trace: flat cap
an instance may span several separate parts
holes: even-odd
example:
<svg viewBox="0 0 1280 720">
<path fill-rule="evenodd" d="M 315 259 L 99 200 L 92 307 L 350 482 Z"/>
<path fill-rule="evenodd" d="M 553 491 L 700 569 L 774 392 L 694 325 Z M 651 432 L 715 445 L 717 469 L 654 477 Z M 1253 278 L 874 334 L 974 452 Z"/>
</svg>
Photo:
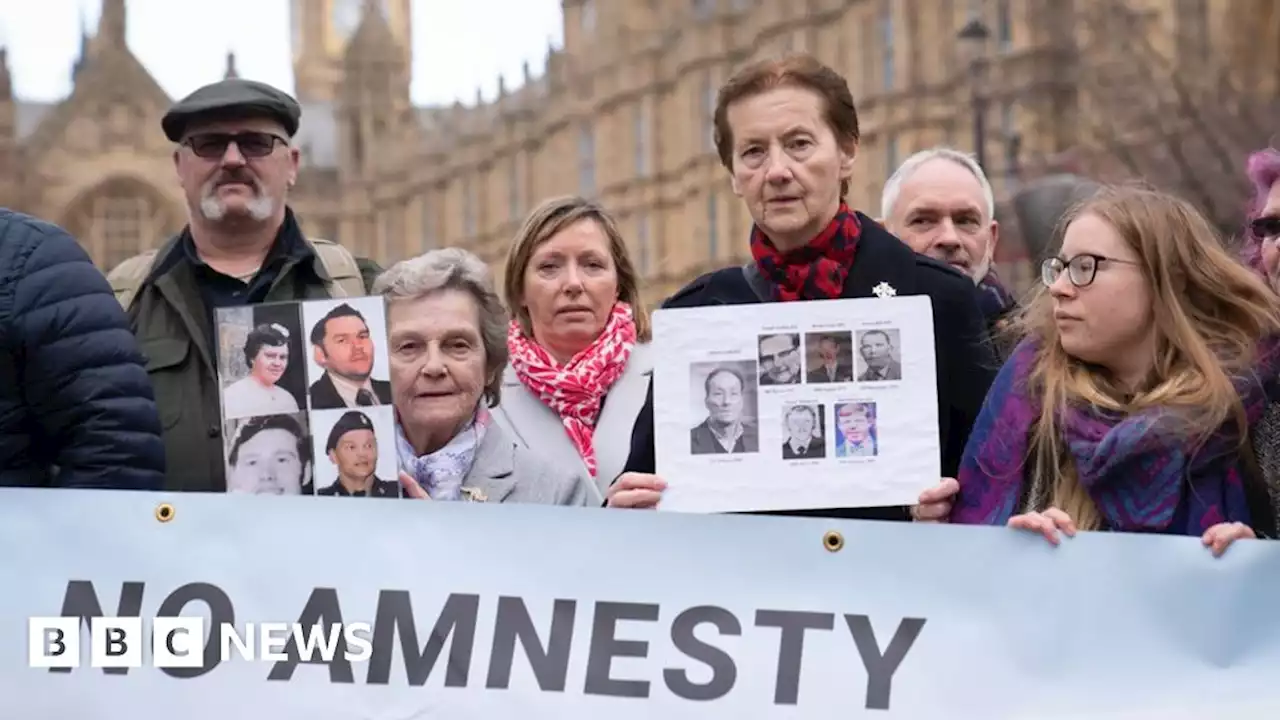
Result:
<svg viewBox="0 0 1280 720">
<path fill-rule="evenodd" d="M 353 410 L 343 414 L 335 424 L 331 430 L 326 443 L 326 453 L 334 450 L 341 439 L 347 432 L 358 430 L 365 430 L 374 431 L 374 426 L 369 417 L 362 412 Z"/>
<path fill-rule="evenodd" d="M 237 117 L 262 116 L 271 118 L 279 122 L 291 138 L 296 134 L 301 118 L 301 109 L 297 101 L 287 93 L 261 82 L 237 78 L 230 78 L 200 88 L 173 105 L 162 119 L 162 127 L 168 139 L 175 143 L 180 141 L 187 126 L 192 120 Z"/>
</svg>

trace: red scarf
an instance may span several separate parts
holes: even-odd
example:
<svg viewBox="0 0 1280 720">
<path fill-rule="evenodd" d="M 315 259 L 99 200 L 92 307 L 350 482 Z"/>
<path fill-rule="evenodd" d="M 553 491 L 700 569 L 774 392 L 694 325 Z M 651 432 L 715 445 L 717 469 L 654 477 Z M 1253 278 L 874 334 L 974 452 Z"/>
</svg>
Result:
<svg viewBox="0 0 1280 720">
<path fill-rule="evenodd" d="M 844 284 L 853 262 L 860 233 L 860 224 L 856 215 L 842 202 L 835 216 L 829 225 L 805 246 L 785 253 L 778 250 L 764 233 L 756 225 L 752 228 L 750 244 L 752 254 L 760 273 L 775 286 L 775 301 L 838 299 L 842 295 Z"/>
<path fill-rule="evenodd" d="M 594 431 L 604 397 L 624 372 L 637 336 L 631 307 L 623 302 L 616 302 L 602 332 L 590 345 L 561 366 L 538 344 L 524 334 L 518 322 L 512 321 L 509 328 L 508 343 L 511 365 L 522 384 L 560 417 L 570 438 L 594 479 L 597 465 L 593 442 Z"/>
</svg>

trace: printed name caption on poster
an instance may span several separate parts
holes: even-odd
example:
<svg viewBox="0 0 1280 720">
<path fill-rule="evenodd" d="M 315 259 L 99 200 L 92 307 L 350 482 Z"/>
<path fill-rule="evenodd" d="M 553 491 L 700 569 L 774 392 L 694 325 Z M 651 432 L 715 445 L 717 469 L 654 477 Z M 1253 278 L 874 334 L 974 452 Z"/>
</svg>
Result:
<svg viewBox="0 0 1280 720">
<path fill-rule="evenodd" d="M 143 618 L 102 616 L 90 618 L 88 635 L 91 667 L 104 668 L 142 667 L 145 661 L 158 668 L 200 668 L 204 663 L 206 621 L 200 617 L 157 617 L 148 620 L 145 628 Z M 246 661 L 279 662 L 291 659 L 285 650 L 292 642 L 306 662 L 333 662 L 342 646 L 342 658 L 354 662 L 367 661 L 371 655 L 372 626 L 367 623 L 303 625 L 299 623 L 265 623 L 246 623 L 242 631 L 229 623 L 221 623 L 208 643 L 217 643 L 219 662 L 229 662 L 235 655 Z M 43 668 L 72 668 L 81 666 L 82 618 L 57 616 L 29 618 L 29 666 Z M 144 659 L 143 648 L 149 649 L 150 655 Z"/>
<path fill-rule="evenodd" d="M 573 649 L 586 654 L 585 673 L 578 686 L 585 695 L 643 699 L 654 693 L 655 679 L 615 677 L 614 660 L 649 658 L 651 645 L 665 633 L 675 651 L 692 662 L 686 667 L 665 667 L 652 672 L 673 696 L 692 701 L 710 701 L 726 697 L 738 683 L 738 660 L 711 640 L 706 625 L 723 637 L 743 637 L 754 627 L 773 658 L 773 704 L 798 705 L 805 639 L 826 631 L 848 636 L 863 666 L 850 673 L 864 683 L 844 682 L 839 691 L 851 694 L 850 704 L 883 711 L 890 708 L 892 683 L 928 621 L 924 618 L 873 618 L 869 615 L 759 608 L 746 619 L 721 606 L 673 607 L 656 603 L 554 599 L 549 618 L 531 613 L 524 597 L 497 596 L 492 613 L 482 618 L 480 594 L 449 593 L 437 615 L 417 613 L 408 590 L 377 590 L 373 627 L 344 623 L 337 589 L 320 587 L 312 589 L 293 626 L 360 629 L 354 634 L 368 638 L 369 647 L 353 655 L 345 631 L 337 635 L 331 658 L 304 658 L 292 636 L 283 651 L 287 658 L 275 661 L 265 679 L 288 682 L 301 664 L 327 665 L 330 683 L 357 683 L 352 661 L 360 654 L 367 667 L 364 684 L 389 685 L 396 649 L 402 658 L 407 685 L 424 686 L 448 643 L 444 687 L 509 690 L 519 646 L 541 692 L 571 692 L 568 674 Z M 178 617 L 190 604 L 208 609 L 212 626 L 235 625 L 235 607 L 229 595 L 217 585 L 195 581 L 171 591 L 151 614 L 157 619 Z M 97 587 L 89 580 L 72 580 L 66 587 L 60 618 L 77 626 L 104 616 Z M 202 653 L 195 642 L 197 666 L 158 668 L 171 677 L 188 680 L 213 672 L 223 660 L 221 646 L 211 636 Z M 141 616 L 146 583 L 124 582 L 113 623 Z M 472 676 L 478 630 L 483 624 L 493 631 L 484 680 Z M 106 675 L 128 675 L 129 667 L 101 667 Z M 660 634 L 640 628 L 665 621 L 669 624 Z M 895 628 L 886 641 L 876 633 L 875 626 Z M 586 615 L 586 639 L 576 625 L 581 613 Z M 51 673 L 71 673 L 71 667 L 48 667 Z M 703 683 L 691 679 L 709 670 L 711 678 Z M 418 642 L 425 625 L 430 627 L 424 643 Z"/>
</svg>

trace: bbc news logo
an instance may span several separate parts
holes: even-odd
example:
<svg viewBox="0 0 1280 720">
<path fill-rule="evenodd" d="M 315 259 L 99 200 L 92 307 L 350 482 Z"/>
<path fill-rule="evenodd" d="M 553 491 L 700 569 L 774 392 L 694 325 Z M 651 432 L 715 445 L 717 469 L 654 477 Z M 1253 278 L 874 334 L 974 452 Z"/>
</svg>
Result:
<svg viewBox="0 0 1280 720">
<path fill-rule="evenodd" d="M 148 643 L 142 619 L 137 617 L 95 617 L 89 619 L 90 666 L 97 668 L 137 668 L 143 666 L 143 648 L 150 647 L 150 665 L 160 668 L 199 668 L 204 666 L 206 620 L 199 617 L 156 617 L 149 621 L 151 635 Z M 249 623 L 242 634 L 231 624 L 221 623 L 216 636 L 221 662 L 227 662 L 235 654 L 248 661 L 282 662 L 290 660 L 290 645 L 302 661 L 333 662 L 341 647 L 343 659 L 355 662 L 368 660 L 372 653 L 372 626 L 367 623 L 354 623 L 305 626 L 298 623 Z M 75 668 L 81 666 L 82 617 L 29 617 L 29 666 L 33 668 Z"/>
</svg>

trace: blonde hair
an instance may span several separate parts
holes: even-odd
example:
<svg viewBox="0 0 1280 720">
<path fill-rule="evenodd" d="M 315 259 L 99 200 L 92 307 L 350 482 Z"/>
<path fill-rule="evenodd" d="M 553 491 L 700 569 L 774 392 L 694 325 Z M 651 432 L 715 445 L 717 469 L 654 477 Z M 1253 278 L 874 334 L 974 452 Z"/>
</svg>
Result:
<svg viewBox="0 0 1280 720">
<path fill-rule="evenodd" d="M 1101 525 L 1098 510 L 1082 486 L 1064 444 L 1061 420 L 1068 406 L 1087 406 L 1125 414 L 1156 408 L 1167 410 L 1176 427 L 1175 432 L 1196 447 L 1234 418 L 1242 443 L 1248 437 L 1245 409 L 1232 379 L 1251 370 L 1260 338 L 1280 330 L 1280 301 L 1260 278 L 1229 255 L 1218 233 L 1194 207 L 1177 197 L 1137 187 L 1107 187 L 1068 210 L 1059 225 L 1059 238 L 1071 222 L 1087 214 L 1108 223 L 1137 255 L 1140 270 L 1151 291 L 1156 342 L 1154 364 L 1147 383 L 1131 394 L 1095 367 L 1070 357 L 1063 349 L 1053 317 L 1053 302 L 1045 288 L 1029 304 L 1018 324 L 1025 333 L 1041 342 L 1029 373 L 1030 389 L 1041 397 L 1040 414 L 1030 441 L 1029 454 L 1033 472 L 1051 492 L 1051 504 L 1069 514 L 1081 529 L 1096 529 Z"/>
<path fill-rule="evenodd" d="M 591 220 L 597 223 L 608 239 L 610 253 L 616 270 L 619 300 L 628 304 L 632 309 L 638 342 L 648 342 L 651 338 L 650 318 L 640 295 L 638 274 L 632 262 L 618 226 L 610 214 L 598 204 L 577 196 L 566 196 L 546 200 L 535 208 L 526 219 L 509 248 L 504 275 L 504 299 L 510 312 L 526 336 L 532 337 L 532 328 L 528 311 L 523 302 L 525 286 L 525 273 L 536 249 L 556 234 L 582 220 Z"/>
</svg>

